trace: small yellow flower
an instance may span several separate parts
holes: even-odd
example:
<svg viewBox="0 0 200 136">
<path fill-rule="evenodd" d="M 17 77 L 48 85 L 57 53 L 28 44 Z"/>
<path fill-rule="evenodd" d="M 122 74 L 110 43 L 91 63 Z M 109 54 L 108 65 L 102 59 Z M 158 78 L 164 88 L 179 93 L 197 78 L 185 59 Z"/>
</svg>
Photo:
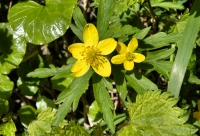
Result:
<svg viewBox="0 0 200 136">
<path fill-rule="evenodd" d="M 101 41 L 99 43 L 99 38 L 97 29 L 96 28 L 93 24 L 86 24 L 84 28 L 83 35 L 83 39 L 84 43 L 76 43 L 69 46 L 68 49 L 72 54 L 73 57 L 77 59 L 77 60 L 74 65 L 73 65 L 71 70 L 77 78 L 83 75 L 89 70 L 90 66 L 91 66 L 96 73 L 104 77 L 106 77 L 110 76 L 111 72 L 111 66 L 109 60 L 105 57 L 102 55 L 107 55 L 114 51 L 117 45 L 117 43 L 113 38 L 109 38 Z"/>
<path fill-rule="evenodd" d="M 199 99 L 197 103 L 198 107 L 198 111 L 197 112 L 193 112 L 193 117 L 196 118 L 200 123 L 200 101 Z"/>
<path fill-rule="evenodd" d="M 136 49 L 138 46 L 138 42 L 136 38 L 131 38 L 133 39 L 129 42 L 128 47 L 123 43 L 122 42 L 118 42 L 116 49 L 119 54 L 113 57 L 112 56 L 111 62 L 114 64 L 121 64 L 123 63 L 125 69 L 128 70 L 132 70 L 134 67 L 134 62 L 139 63 L 145 60 L 145 56 L 139 53 L 133 53 Z"/>
</svg>

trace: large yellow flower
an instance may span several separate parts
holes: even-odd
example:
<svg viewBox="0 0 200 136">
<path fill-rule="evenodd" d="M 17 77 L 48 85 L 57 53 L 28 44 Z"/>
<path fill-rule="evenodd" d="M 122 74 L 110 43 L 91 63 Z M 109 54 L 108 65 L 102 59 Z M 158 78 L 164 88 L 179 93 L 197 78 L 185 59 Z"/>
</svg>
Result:
<svg viewBox="0 0 200 136">
<path fill-rule="evenodd" d="M 132 70 L 134 67 L 134 62 L 139 63 L 145 60 L 145 56 L 139 53 L 133 53 L 136 49 L 138 46 L 138 42 L 136 38 L 131 38 L 133 39 L 129 42 L 128 47 L 123 43 L 122 42 L 118 42 L 116 49 L 119 54 L 113 57 L 112 56 L 111 62 L 114 64 L 122 64 L 122 63 L 124 64 L 124 68 L 127 70 Z"/>
<path fill-rule="evenodd" d="M 109 38 L 101 41 L 99 42 L 98 43 L 99 39 L 98 33 L 96 27 L 92 24 L 86 24 L 84 28 L 83 35 L 83 39 L 84 43 L 76 43 L 69 46 L 68 49 L 72 54 L 73 57 L 77 59 L 77 60 L 74 65 L 73 65 L 71 70 L 77 78 L 83 75 L 89 70 L 90 66 L 91 66 L 96 73 L 104 77 L 106 77 L 110 76 L 111 72 L 111 66 L 109 60 L 105 57 L 102 55 L 107 55 L 114 51 L 117 45 L 117 43 L 113 38 Z"/>
</svg>

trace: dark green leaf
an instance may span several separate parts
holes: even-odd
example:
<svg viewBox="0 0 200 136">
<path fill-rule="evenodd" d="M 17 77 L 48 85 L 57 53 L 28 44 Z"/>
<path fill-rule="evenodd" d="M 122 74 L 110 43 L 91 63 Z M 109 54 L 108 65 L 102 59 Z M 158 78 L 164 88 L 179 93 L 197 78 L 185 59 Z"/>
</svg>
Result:
<svg viewBox="0 0 200 136">
<path fill-rule="evenodd" d="M 57 104 L 63 102 L 61 106 L 59 108 L 56 115 L 56 118 L 53 123 L 54 126 L 58 126 L 58 125 L 64 118 L 67 114 L 73 102 L 73 110 L 76 110 L 76 108 L 78 104 L 78 102 L 82 94 L 87 90 L 88 86 L 89 79 L 90 79 L 93 73 L 92 69 L 91 71 L 90 69 L 86 74 L 78 78 L 74 78 L 74 79 L 71 83 L 66 90 L 62 91 L 59 95 L 56 102 Z M 75 103 L 77 104 L 74 104 Z"/>
<path fill-rule="evenodd" d="M 0 23 L 0 54 L 1 52 L 0 59 L 0 73 L 7 74 L 9 74 L 11 70 L 15 68 L 19 65 L 22 60 L 26 50 L 26 43 L 25 39 L 21 36 L 17 35 L 17 33 L 13 31 L 9 24 L 7 23 Z"/>
<path fill-rule="evenodd" d="M 151 81 L 136 70 L 134 70 L 130 72 L 126 72 L 125 75 L 125 76 L 127 80 L 135 91 L 139 94 L 141 95 L 145 93 L 147 91 L 156 90 L 158 89 L 156 85 Z"/>
<path fill-rule="evenodd" d="M 35 120 L 37 116 L 37 112 L 36 109 L 33 108 L 33 107 L 29 105 L 26 105 L 22 107 L 18 110 L 18 114 L 20 118 L 21 124 L 26 128 L 27 128 L 31 121 Z"/>
<path fill-rule="evenodd" d="M 109 95 L 109 94 L 104 85 L 104 84 L 102 77 L 101 77 L 96 74 L 94 74 L 92 79 L 93 83 L 93 87 L 94 95 L 96 101 L 99 107 L 101 112 L 103 113 L 103 117 L 106 122 L 107 122 L 108 126 L 112 133 L 116 132 L 115 131 L 115 129 L 113 121 L 114 121 L 112 109 L 113 111 L 114 107 Z"/>
<path fill-rule="evenodd" d="M 97 27 L 99 35 L 99 40 L 101 40 L 105 38 L 104 35 L 106 31 L 108 28 L 110 19 L 113 13 L 116 1 L 114 0 L 100 0 L 98 10 L 97 19 L 98 17 L 97 23 Z"/>
</svg>

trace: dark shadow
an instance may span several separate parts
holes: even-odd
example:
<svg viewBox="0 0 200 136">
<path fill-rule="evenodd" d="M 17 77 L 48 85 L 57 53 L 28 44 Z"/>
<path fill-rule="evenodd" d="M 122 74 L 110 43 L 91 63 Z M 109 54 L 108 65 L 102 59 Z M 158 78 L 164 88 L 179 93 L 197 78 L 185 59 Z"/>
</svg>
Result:
<svg viewBox="0 0 200 136">
<path fill-rule="evenodd" d="M 13 53 L 13 49 L 12 51 L 11 47 L 13 44 L 13 36 L 8 28 L 0 28 L 0 62 L 3 66 L 5 62 L 6 63 L 12 63 L 10 64 L 15 65 L 11 62 L 9 62 L 5 59 L 7 59 L 9 55 Z"/>
</svg>

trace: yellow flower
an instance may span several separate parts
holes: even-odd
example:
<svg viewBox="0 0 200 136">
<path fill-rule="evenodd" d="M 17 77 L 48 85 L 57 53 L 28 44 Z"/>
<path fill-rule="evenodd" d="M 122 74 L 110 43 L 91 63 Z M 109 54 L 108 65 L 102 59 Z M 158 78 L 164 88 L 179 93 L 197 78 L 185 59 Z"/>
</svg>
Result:
<svg viewBox="0 0 200 136">
<path fill-rule="evenodd" d="M 72 54 L 73 57 L 77 59 L 77 60 L 74 65 L 73 65 L 71 70 L 77 78 L 83 75 L 89 70 L 90 66 L 91 66 L 96 73 L 104 77 L 106 77 L 110 76 L 111 72 L 111 66 L 109 60 L 105 57 L 102 55 L 107 55 L 114 51 L 117 45 L 117 43 L 113 38 L 109 38 L 101 41 L 99 43 L 99 38 L 97 29 L 96 28 L 93 24 L 86 24 L 84 28 L 83 35 L 83 39 L 84 43 L 76 43 L 69 46 L 68 49 Z"/>
<path fill-rule="evenodd" d="M 134 67 L 134 62 L 139 63 L 145 60 L 145 56 L 139 53 L 133 53 L 136 49 L 138 46 L 138 42 L 136 38 L 131 38 L 133 39 L 129 42 L 128 47 L 123 43 L 122 42 L 118 42 L 116 49 L 119 54 L 113 57 L 112 56 L 111 62 L 114 64 L 121 64 L 123 63 L 125 69 L 128 70 L 132 70 Z"/>
<path fill-rule="evenodd" d="M 198 107 L 198 111 L 197 112 L 193 112 L 193 117 L 196 118 L 200 123 L 200 101 L 199 99 L 197 103 Z"/>
</svg>

